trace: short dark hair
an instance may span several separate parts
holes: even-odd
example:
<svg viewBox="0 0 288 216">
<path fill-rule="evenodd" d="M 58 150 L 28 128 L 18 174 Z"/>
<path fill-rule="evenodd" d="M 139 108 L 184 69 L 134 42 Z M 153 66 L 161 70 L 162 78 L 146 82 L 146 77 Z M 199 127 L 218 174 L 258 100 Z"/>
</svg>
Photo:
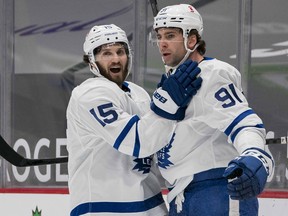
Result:
<svg viewBox="0 0 288 216">
<path fill-rule="evenodd" d="M 83 61 L 88 64 L 89 64 L 89 59 L 88 55 L 84 54 L 83 57 Z"/>
</svg>

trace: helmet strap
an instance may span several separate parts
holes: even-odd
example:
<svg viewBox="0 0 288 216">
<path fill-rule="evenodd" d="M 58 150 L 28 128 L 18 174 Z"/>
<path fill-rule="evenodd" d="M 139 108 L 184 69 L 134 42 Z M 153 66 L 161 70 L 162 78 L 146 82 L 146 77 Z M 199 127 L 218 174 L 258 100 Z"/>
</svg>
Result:
<svg viewBox="0 0 288 216">
<path fill-rule="evenodd" d="M 179 66 L 186 61 L 191 53 L 192 53 L 198 48 L 199 44 L 199 43 L 196 44 L 192 50 L 187 47 L 187 37 L 184 37 L 184 45 L 187 52 L 186 53 L 182 60 L 176 65 L 177 66 L 172 67 L 165 65 L 165 70 L 167 74 L 168 75 L 175 73 L 175 72 L 178 67 Z M 163 57 L 162 60 L 164 63 Z"/>
</svg>

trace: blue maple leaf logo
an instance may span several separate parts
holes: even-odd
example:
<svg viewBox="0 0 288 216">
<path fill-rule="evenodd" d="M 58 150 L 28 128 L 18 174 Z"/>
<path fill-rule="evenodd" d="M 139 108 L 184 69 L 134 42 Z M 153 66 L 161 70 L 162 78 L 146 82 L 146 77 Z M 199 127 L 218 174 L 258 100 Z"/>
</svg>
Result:
<svg viewBox="0 0 288 216">
<path fill-rule="evenodd" d="M 152 156 L 148 156 L 150 157 L 142 158 L 138 158 L 134 159 L 134 162 L 136 162 L 136 164 L 133 168 L 133 170 L 137 170 L 137 168 L 139 172 L 143 172 L 143 174 L 151 172 L 150 171 L 152 159 Z"/>
<path fill-rule="evenodd" d="M 175 133 L 174 133 L 170 141 L 167 145 L 157 152 L 158 164 L 159 167 L 166 169 L 171 165 L 175 165 L 168 159 L 172 156 L 169 155 L 170 150 L 172 146 L 173 140 L 174 142 Z"/>
</svg>

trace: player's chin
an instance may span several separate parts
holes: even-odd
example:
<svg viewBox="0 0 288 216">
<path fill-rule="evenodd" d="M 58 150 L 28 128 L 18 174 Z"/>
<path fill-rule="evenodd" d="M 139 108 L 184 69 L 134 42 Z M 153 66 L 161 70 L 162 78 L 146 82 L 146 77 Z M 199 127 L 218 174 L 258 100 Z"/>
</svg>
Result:
<svg viewBox="0 0 288 216">
<path fill-rule="evenodd" d="M 118 84 L 118 85 L 122 85 L 122 84 L 125 80 L 124 73 L 110 73 L 110 80 Z"/>
<path fill-rule="evenodd" d="M 170 66 L 172 62 L 171 55 L 164 55 L 166 56 L 162 56 L 164 57 L 162 58 L 165 64 L 169 66 Z"/>
</svg>

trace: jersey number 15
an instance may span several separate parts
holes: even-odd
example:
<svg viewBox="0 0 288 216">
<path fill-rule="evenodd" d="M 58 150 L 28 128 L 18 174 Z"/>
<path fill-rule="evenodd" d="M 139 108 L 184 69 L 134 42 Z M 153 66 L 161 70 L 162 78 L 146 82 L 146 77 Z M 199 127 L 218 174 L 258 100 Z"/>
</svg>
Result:
<svg viewBox="0 0 288 216">
<path fill-rule="evenodd" d="M 100 105 L 97 107 L 101 118 L 97 116 L 96 112 L 95 111 L 93 107 L 90 111 L 90 112 L 97 121 L 98 121 L 104 128 L 106 124 L 109 124 L 117 120 L 118 119 L 118 115 L 116 111 L 112 109 L 109 108 L 113 107 L 113 105 L 112 103 L 108 103 L 106 104 Z"/>
</svg>

